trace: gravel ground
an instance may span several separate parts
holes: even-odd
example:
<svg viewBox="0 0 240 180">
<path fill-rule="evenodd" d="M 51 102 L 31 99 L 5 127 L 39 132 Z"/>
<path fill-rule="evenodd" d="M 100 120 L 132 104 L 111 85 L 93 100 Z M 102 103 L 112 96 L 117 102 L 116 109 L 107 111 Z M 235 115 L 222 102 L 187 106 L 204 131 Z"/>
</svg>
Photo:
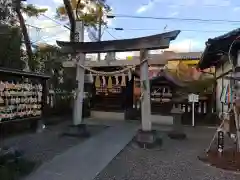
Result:
<svg viewBox="0 0 240 180">
<path fill-rule="evenodd" d="M 130 143 L 94 180 L 235 180 L 240 179 L 240 174 L 235 174 L 232 172 L 224 171 L 207 165 L 197 159 L 197 156 L 201 154 L 207 147 L 215 131 L 214 129 L 202 128 L 185 128 L 185 132 L 187 133 L 188 139 L 183 141 L 178 141 L 169 139 L 166 135 L 166 132 L 162 131 L 161 135 L 163 139 L 163 144 L 161 148 L 157 150 L 146 150 L 138 148 L 134 143 Z"/>
<path fill-rule="evenodd" d="M 86 140 L 86 138 L 73 137 L 65 136 L 61 136 L 62 132 L 67 132 L 68 125 L 72 122 L 66 121 L 65 122 L 55 125 L 50 125 L 41 133 L 27 133 L 16 136 L 10 138 L 6 138 L 4 141 L 4 146 L 23 151 L 24 152 L 24 156 L 29 160 L 33 160 L 35 162 L 40 165 L 43 162 L 48 161 L 55 157 L 57 155 L 62 153 L 68 149 Z M 87 127 L 90 132 L 92 137 L 93 136 L 103 131 L 106 127 L 106 126 L 92 125 Z"/>
</svg>

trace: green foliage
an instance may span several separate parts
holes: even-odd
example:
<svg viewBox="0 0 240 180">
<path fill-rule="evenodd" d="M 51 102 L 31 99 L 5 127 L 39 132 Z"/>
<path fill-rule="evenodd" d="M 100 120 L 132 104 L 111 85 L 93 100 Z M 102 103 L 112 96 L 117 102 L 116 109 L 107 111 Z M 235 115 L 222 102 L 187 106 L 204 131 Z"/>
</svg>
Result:
<svg viewBox="0 0 240 180">
<path fill-rule="evenodd" d="M 26 4 L 28 5 L 22 4 L 21 3 L 21 8 L 22 12 L 26 13 L 27 16 L 32 17 L 37 17 L 42 13 L 44 13 L 49 9 L 45 8 L 39 8 L 32 4 Z"/>
<path fill-rule="evenodd" d="M 183 64 L 179 64 L 176 69 L 169 69 L 167 70 L 170 75 L 177 81 L 178 81 L 185 85 L 184 86 L 183 88 L 178 89 L 178 93 L 182 95 L 186 95 L 192 93 L 198 94 L 201 95 L 211 94 L 213 93 L 213 89 L 215 85 L 216 80 L 212 75 L 210 76 L 209 74 L 207 75 L 203 73 L 198 78 L 197 80 L 193 78 L 194 75 L 192 69 L 186 65 L 182 63 Z"/>
<path fill-rule="evenodd" d="M 60 51 L 59 47 L 46 44 L 40 44 L 36 49 L 34 53 L 35 57 L 36 67 L 35 71 L 51 75 L 51 77 L 49 81 L 49 84 L 51 84 L 52 88 L 56 89 L 67 90 L 65 91 L 71 92 L 72 90 L 75 86 L 75 72 L 72 68 L 66 69 L 65 70 L 62 66 L 62 62 L 66 60 L 67 57 L 63 54 Z M 59 83 L 59 77 L 63 76 L 63 83 Z M 60 71 L 63 71 L 63 74 L 60 73 Z"/>
<path fill-rule="evenodd" d="M 100 23 L 103 25 L 106 25 L 107 23 L 106 19 L 103 18 L 103 14 L 105 13 L 109 13 L 111 10 L 111 8 L 105 2 L 103 3 L 96 3 L 96 8 L 91 8 L 87 9 L 90 11 L 87 13 L 78 13 L 81 14 L 79 18 L 85 23 L 85 26 L 97 27 L 95 26 Z M 83 10 L 85 7 L 83 3 L 78 10 L 77 8 L 78 11 L 83 12 Z"/>
<path fill-rule="evenodd" d="M 95 0 L 88 0 L 80 3 L 78 7 L 77 6 L 77 0 L 70 0 L 70 4 L 72 7 L 73 11 L 77 11 L 79 16 L 78 19 L 78 20 L 82 20 L 84 22 L 85 26 L 95 27 L 96 29 L 97 24 L 101 23 L 102 25 L 106 25 L 107 23 L 106 19 L 104 18 L 104 14 L 109 13 L 111 10 L 110 6 L 107 4 L 105 0 L 99 0 L 101 1 Z M 66 9 L 63 4 L 62 6 L 59 6 L 56 10 L 56 18 L 58 18 L 62 20 L 66 20 L 64 19 L 68 18 L 68 13 L 66 10 Z M 94 4 L 94 6 L 89 6 L 90 2 L 92 4 Z M 86 10 L 87 8 L 87 11 L 83 11 Z"/>
<path fill-rule="evenodd" d="M 189 82 L 185 83 L 185 87 L 182 92 L 183 92 L 188 94 L 193 93 L 201 95 L 208 94 L 212 94 L 213 92 L 213 88 L 215 84 L 215 82 L 216 82 L 214 78 L 208 79 L 196 80 Z"/>
<path fill-rule="evenodd" d="M 37 17 L 42 13 L 46 12 L 48 10 L 45 8 L 38 8 L 32 4 L 28 4 L 26 5 L 22 3 L 19 10 L 19 8 L 16 8 L 17 15 L 20 23 L 20 25 L 24 39 L 24 41 L 26 48 L 28 59 L 27 63 L 30 69 L 30 70 L 35 71 L 37 67 L 37 62 L 38 64 L 36 57 L 33 56 L 32 47 L 31 49 L 31 44 L 29 36 L 22 13 L 23 12 L 28 15 L 26 16 L 33 17 Z"/>
<path fill-rule="evenodd" d="M 28 58 L 26 57 L 28 60 L 28 64 L 31 70 L 34 71 L 37 69 L 39 63 L 35 56 L 32 56 L 32 52 L 30 39 L 27 30 L 24 19 L 23 20 L 22 12 L 26 14 L 27 16 L 32 17 L 37 17 L 42 13 L 46 12 L 48 10 L 45 8 L 39 8 L 32 4 L 25 4 L 21 3 L 20 6 L 16 4 L 11 4 L 5 5 L 5 6 L 1 3 L 3 7 L 9 7 L 1 10 L 4 10 L 4 14 L 0 14 L 2 19 L 6 20 L 7 22 L 8 18 L 10 22 L 15 21 L 17 18 L 20 23 L 20 28 L 16 26 L 14 26 L 18 28 L 13 28 L 8 27 L 6 33 L 6 28 L 2 26 L 0 27 L 0 31 L 2 32 L 0 36 L 1 43 L 0 48 L 0 66 L 9 68 L 20 69 L 22 70 L 24 68 L 25 64 L 22 60 L 20 60 L 21 55 L 24 54 L 23 51 L 20 54 L 21 40 L 23 34 L 24 40 L 24 41 L 27 51 Z M 1 16 L 6 15 L 6 18 Z M 12 14 L 8 13 L 12 11 Z M 21 27 L 21 32 L 20 30 Z"/>
<path fill-rule="evenodd" d="M 20 59 L 20 52 L 21 40 L 21 36 L 19 28 L 13 27 L 8 27 L 8 31 L 7 32 L 0 35 L 0 39 L 1 43 L 0 46 L 0 66 L 3 67 L 17 69 L 22 69 L 24 64 Z M 0 30 L 1 32 L 1 28 Z"/>
</svg>

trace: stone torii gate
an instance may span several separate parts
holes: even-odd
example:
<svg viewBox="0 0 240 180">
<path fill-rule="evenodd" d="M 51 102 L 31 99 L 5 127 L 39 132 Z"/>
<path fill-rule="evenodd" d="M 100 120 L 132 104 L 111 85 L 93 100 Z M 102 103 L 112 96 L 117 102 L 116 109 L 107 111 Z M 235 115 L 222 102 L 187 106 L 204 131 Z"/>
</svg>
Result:
<svg viewBox="0 0 240 180">
<path fill-rule="evenodd" d="M 180 32 L 179 30 L 173 31 L 155 35 L 137 38 L 130 39 L 116 40 L 109 41 L 91 42 L 69 42 L 57 41 L 57 44 L 61 47 L 63 52 L 68 53 L 78 53 L 80 58 L 76 64 L 78 69 L 77 80 L 79 85 L 78 88 L 77 98 L 78 96 L 76 107 L 77 105 L 78 111 L 76 116 L 78 120 L 74 125 L 78 125 L 82 124 L 82 108 L 84 88 L 84 69 L 77 64 L 79 63 L 84 66 L 85 54 L 88 53 L 100 53 L 117 52 L 136 51 L 140 51 L 140 71 L 141 87 L 142 99 L 141 103 L 142 131 L 145 134 L 152 134 L 151 112 L 150 95 L 150 88 L 148 74 L 148 50 L 163 49 L 169 48 L 170 42 L 176 38 Z"/>
</svg>

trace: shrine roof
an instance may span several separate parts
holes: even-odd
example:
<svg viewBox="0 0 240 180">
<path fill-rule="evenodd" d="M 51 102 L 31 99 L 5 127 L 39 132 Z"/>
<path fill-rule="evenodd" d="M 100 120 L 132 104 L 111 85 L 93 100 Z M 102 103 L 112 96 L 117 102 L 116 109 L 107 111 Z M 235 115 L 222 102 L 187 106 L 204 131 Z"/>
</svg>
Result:
<svg viewBox="0 0 240 180">
<path fill-rule="evenodd" d="M 163 70 L 159 72 L 157 76 L 152 78 L 151 81 L 151 83 L 161 83 L 161 81 L 165 81 L 171 85 L 175 86 L 176 87 L 184 87 L 184 84 L 178 79 L 173 76 L 168 72 L 165 70 Z"/>
<path fill-rule="evenodd" d="M 198 66 L 200 69 L 204 69 L 208 68 L 212 66 L 216 66 L 222 63 L 223 63 L 220 59 L 223 55 L 228 54 L 229 49 L 232 43 L 234 42 L 234 44 L 231 52 L 232 54 L 236 53 L 236 51 L 240 49 L 240 41 L 236 39 L 239 38 L 240 34 L 240 28 L 239 28 L 225 34 L 211 39 L 210 37 L 206 43 L 206 47 L 199 62 Z"/>
<path fill-rule="evenodd" d="M 71 42 L 57 41 L 57 43 L 62 49 L 65 53 L 81 52 L 84 53 L 94 53 L 115 52 L 137 51 L 143 49 L 149 50 L 160 49 L 164 49 L 169 47 L 170 43 L 170 41 L 175 40 L 178 35 L 180 32 L 180 30 L 177 30 L 168 32 L 160 34 L 159 34 L 143 37 L 129 39 L 115 40 L 108 41 L 92 42 Z"/>
<path fill-rule="evenodd" d="M 48 79 L 51 77 L 45 74 L 35 73 L 31 72 L 27 72 L 19 70 L 12 69 L 6 68 L 0 68 L 0 73 L 3 73 L 13 75 L 19 76 L 32 77 L 44 79 Z"/>
</svg>

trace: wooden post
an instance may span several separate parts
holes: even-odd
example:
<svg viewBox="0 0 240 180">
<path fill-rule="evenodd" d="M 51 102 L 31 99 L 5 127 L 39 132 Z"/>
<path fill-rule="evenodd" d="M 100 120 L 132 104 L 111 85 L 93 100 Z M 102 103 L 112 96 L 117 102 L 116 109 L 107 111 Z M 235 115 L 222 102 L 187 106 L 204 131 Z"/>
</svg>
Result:
<svg viewBox="0 0 240 180">
<path fill-rule="evenodd" d="M 148 51 L 146 50 L 140 50 L 140 62 L 141 60 L 140 71 L 141 89 L 141 95 L 142 99 L 141 101 L 141 105 L 142 129 L 144 131 L 150 131 L 152 130 L 151 117 L 151 112 L 150 93 L 150 86 L 148 74 L 148 61 L 146 60 L 148 55 Z"/>
<path fill-rule="evenodd" d="M 42 109 L 42 114 L 41 116 L 42 118 L 38 120 L 36 125 L 37 126 L 33 125 L 35 129 L 38 133 L 41 133 L 45 127 L 45 123 L 44 125 L 45 122 L 42 120 L 45 120 L 46 116 L 47 108 L 48 108 L 47 103 L 47 97 L 49 92 L 48 90 L 48 86 L 47 79 L 44 78 L 40 80 L 43 90 L 42 88 L 42 106 L 41 111 Z"/>
<path fill-rule="evenodd" d="M 125 112 L 125 120 L 132 120 L 132 116 L 133 118 L 132 113 L 133 105 L 134 87 L 133 88 L 134 82 L 134 78 L 133 76 L 131 80 L 128 79 L 126 88 L 124 96 Z"/>
<path fill-rule="evenodd" d="M 222 156 L 223 151 L 224 147 L 224 133 L 222 129 L 219 129 L 218 132 L 218 142 L 217 140 L 218 152 L 219 156 Z"/>
</svg>

